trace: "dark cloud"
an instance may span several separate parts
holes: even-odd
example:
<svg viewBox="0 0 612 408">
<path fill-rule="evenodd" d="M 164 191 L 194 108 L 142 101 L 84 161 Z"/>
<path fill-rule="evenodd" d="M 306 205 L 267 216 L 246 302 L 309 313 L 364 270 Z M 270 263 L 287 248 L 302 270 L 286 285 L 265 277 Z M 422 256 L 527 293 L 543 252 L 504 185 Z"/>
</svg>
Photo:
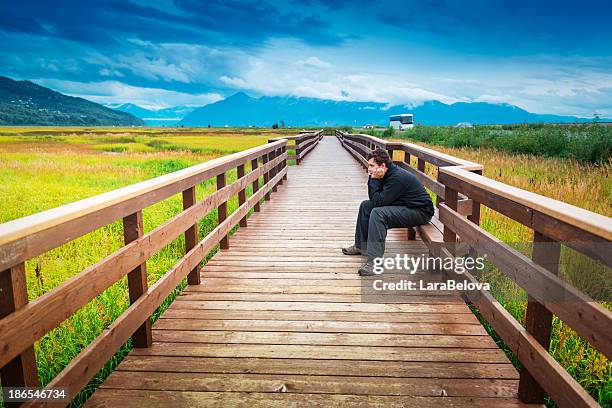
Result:
<svg viewBox="0 0 612 408">
<path fill-rule="evenodd" d="M 313 45 L 337 45 L 343 41 L 343 36 L 335 32 L 330 24 L 304 7 L 288 7 L 284 10 L 265 1 L 248 2 L 231 0 L 227 1 L 213 0 L 204 2 L 187 0 L 175 0 L 175 7 L 180 13 L 176 14 L 163 10 L 163 4 L 144 6 L 128 1 L 115 1 L 93 0 L 87 2 L 70 0 L 57 3 L 40 0 L 25 0 L 16 7 L 0 2 L 0 30 L 52 36 L 92 44 L 122 41 L 127 36 L 134 36 L 144 40 L 187 43 L 259 45 L 271 37 L 292 37 Z"/>
</svg>

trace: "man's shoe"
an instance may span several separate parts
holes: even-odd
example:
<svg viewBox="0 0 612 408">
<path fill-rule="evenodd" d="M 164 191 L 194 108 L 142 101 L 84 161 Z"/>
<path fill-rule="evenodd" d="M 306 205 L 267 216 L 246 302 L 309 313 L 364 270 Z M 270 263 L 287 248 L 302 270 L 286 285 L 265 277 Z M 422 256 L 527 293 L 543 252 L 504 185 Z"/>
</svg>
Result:
<svg viewBox="0 0 612 408">
<path fill-rule="evenodd" d="M 342 253 L 346 255 L 362 255 L 362 253 L 361 249 L 356 247 L 355 245 L 350 245 L 352 246 L 342 248 Z"/>
<path fill-rule="evenodd" d="M 373 263 L 368 261 L 361 266 L 360 266 L 358 270 L 358 274 L 361 276 L 373 276 L 375 275 Z"/>
</svg>

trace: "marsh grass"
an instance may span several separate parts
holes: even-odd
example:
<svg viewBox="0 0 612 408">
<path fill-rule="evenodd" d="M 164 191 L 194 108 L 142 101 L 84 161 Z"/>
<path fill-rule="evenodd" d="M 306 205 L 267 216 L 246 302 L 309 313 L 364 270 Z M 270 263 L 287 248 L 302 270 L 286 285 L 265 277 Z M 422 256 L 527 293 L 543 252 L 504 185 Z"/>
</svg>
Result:
<svg viewBox="0 0 612 408">
<path fill-rule="evenodd" d="M 12 134 L 0 137 L 0 198 L 5 204 L 0 212 L 0 222 L 4 222 L 185 168 L 219 156 L 266 143 L 268 138 L 279 135 L 251 134 L 244 137 L 234 134 L 223 136 L 217 134 L 180 137 L 165 135 L 150 139 L 138 133 L 128 136 L 124 135 L 71 134 L 65 136 Z M 35 343 L 40 385 L 46 385 L 129 306 L 127 279 L 123 278 L 105 290 L 70 317 Z M 25 262 L 29 298 L 34 299 L 46 293 L 123 246 L 123 224 L 119 220 Z M 182 234 L 147 261 L 148 284 L 152 284 L 165 274 L 185 253 Z M 178 194 L 142 210 L 145 234 L 182 211 L 182 197 Z M 129 340 L 81 392 L 73 399 L 72 406 L 81 406 L 132 348 Z M 198 222 L 200 238 L 206 235 L 217 225 L 217 214 L 215 209 Z M 196 186 L 197 199 L 201 200 L 216 189 L 215 179 L 209 179 Z M 153 321 L 160 316 L 187 283 L 183 281 L 153 314 Z M 228 202 L 228 214 L 239 206 L 235 197 Z M 227 173 L 228 184 L 236 179 L 236 170 Z M 165 149 L 169 145 L 187 146 L 185 148 Z M 203 262 L 216 252 L 218 245 Z M 193 143 L 196 147 L 188 148 L 194 137 Z M 252 194 L 250 186 L 246 194 Z"/>
<path fill-rule="evenodd" d="M 385 138 L 391 137 L 426 143 L 432 145 L 459 148 L 463 147 L 492 149 L 513 154 L 525 154 L 548 157 L 557 157 L 576 160 L 582 163 L 608 163 L 612 156 L 612 127 L 600 125 L 596 123 L 588 123 L 576 126 L 567 126 L 540 124 L 532 124 L 493 126 L 477 126 L 466 128 L 459 128 L 440 126 L 417 126 L 412 129 L 395 134 L 391 128 L 382 131 L 378 130 L 367 130 L 366 133 Z"/>
</svg>

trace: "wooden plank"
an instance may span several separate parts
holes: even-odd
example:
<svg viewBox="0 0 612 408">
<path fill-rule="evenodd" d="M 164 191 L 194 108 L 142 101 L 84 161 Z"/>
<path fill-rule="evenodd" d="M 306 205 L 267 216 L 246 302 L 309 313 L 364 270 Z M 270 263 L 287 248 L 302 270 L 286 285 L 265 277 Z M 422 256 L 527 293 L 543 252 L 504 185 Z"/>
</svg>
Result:
<svg viewBox="0 0 612 408">
<path fill-rule="evenodd" d="M 397 323 L 427 322 L 439 324 L 480 324 L 472 313 L 437 313 L 433 312 L 415 313 L 391 312 L 386 313 L 366 312 L 339 312 L 333 311 L 329 312 L 311 311 L 284 311 L 280 313 L 274 310 L 266 310 L 252 311 L 247 308 L 230 310 L 218 309 L 185 309 L 177 308 L 174 303 L 162 316 L 165 318 L 226 320 L 227 324 L 231 324 L 231 320 L 240 320 L 247 319 L 255 322 L 259 320 L 268 320 L 315 321 L 324 322 Z M 444 326 L 440 326 L 440 330 L 444 330 Z"/>
<path fill-rule="evenodd" d="M 478 324 L 445 323 L 450 319 L 446 315 L 443 323 L 405 323 L 333 321 L 304 320 L 300 321 L 290 320 L 280 320 L 288 317 L 279 315 L 277 320 L 216 320 L 197 318 L 169 318 L 165 317 L 158 320 L 154 326 L 155 330 L 218 330 L 227 331 L 232 330 L 245 331 L 288 332 L 346 333 L 400 334 L 425 335 L 452 335 L 461 336 L 468 335 L 473 336 L 486 335 L 486 331 Z"/>
<path fill-rule="evenodd" d="M 341 346 L 402 347 L 454 348 L 473 349 L 497 349 L 498 347 L 488 335 L 438 335 L 354 333 L 320 333 L 298 332 L 272 332 L 248 331 L 247 327 L 245 331 L 234 330 L 230 331 L 222 330 L 183 330 L 179 328 L 171 330 L 155 330 L 156 341 L 169 343 L 230 344 L 261 344 L 265 345 L 276 344 Z"/>
<path fill-rule="evenodd" d="M 448 363 L 434 362 L 406 362 L 355 360 L 319 360 L 295 359 L 227 358 L 172 357 L 158 356 L 130 356 L 125 358 L 116 370 L 134 372 L 143 371 L 189 373 L 225 373 L 229 374 L 240 373 L 319 375 L 333 375 L 375 377 L 428 378 L 463 378 L 518 379 L 518 374 L 511 364 Z"/>
<path fill-rule="evenodd" d="M 342 408 L 348 406 L 358 408 L 402 408 L 409 407 L 432 408 L 462 408 L 467 406 L 474 407 L 490 408 L 493 404 L 499 408 L 525 408 L 534 406 L 524 404 L 512 398 L 489 398 L 457 397 L 453 398 L 400 396 L 363 396 L 336 394 L 319 394 L 271 393 L 209 392 L 178 391 L 170 393 L 164 391 L 100 389 L 88 403 L 86 407 L 112 407 L 121 406 L 127 408 L 139 408 L 143 406 L 214 406 L 244 408 L 288 408 L 310 406 L 322 406 L 330 408 Z"/>
<path fill-rule="evenodd" d="M 504 363 L 508 361 L 504 353 L 498 349 L 481 349 L 476 353 L 472 349 L 448 348 L 402 347 L 377 347 L 374 354 L 372 347 L 358 346 L 287 345 L 228 344 L 159 343 L 155 342 L 151 348 L 133 349 L 132 355 L 182 356 L 201 357 L 248 357 L 271 358 L 297 358 L 320 359 L 396 361 L 421 361 L 456 362 Z"/>
<path fill-rule="evenodd" d="M 224 392 L 273 392 L 284 384 L 288 392 L 299 394 L 331 394 L 437 396 L 444 394 L 450 397 L 489 397 L 493 396 L 509 398 L 515 396 L 516 380 L 496 379 L 472 379 L 388 378 L 367 378 L 355 376 L 276 375 L 270 374 L 233 374 L 191 373 L 187 376 L 182 373 L 173 373 L 139 372 L 138 376 L 126 371 L 115 371 L 108 378 L 103 387 L 107 389 L 137 389 L 150 390 Z"/>
</svg>

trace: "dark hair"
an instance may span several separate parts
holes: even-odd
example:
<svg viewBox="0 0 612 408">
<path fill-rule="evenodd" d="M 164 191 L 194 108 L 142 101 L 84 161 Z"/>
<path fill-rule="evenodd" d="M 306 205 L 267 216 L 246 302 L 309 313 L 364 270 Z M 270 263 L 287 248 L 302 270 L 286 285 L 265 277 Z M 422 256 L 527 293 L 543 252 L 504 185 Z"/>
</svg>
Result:
<svg viewBox="0 0 612 408">
<path fill-rule="evenodd" d="M 384 163 L 389 168 L 392 161 L 387 151 L 383 149 L 377 148 L 368 154 L 367 159 L 368 161 L 373 158 L 375 162 L 379 165 L 381 165 Z"/>
</svg>

